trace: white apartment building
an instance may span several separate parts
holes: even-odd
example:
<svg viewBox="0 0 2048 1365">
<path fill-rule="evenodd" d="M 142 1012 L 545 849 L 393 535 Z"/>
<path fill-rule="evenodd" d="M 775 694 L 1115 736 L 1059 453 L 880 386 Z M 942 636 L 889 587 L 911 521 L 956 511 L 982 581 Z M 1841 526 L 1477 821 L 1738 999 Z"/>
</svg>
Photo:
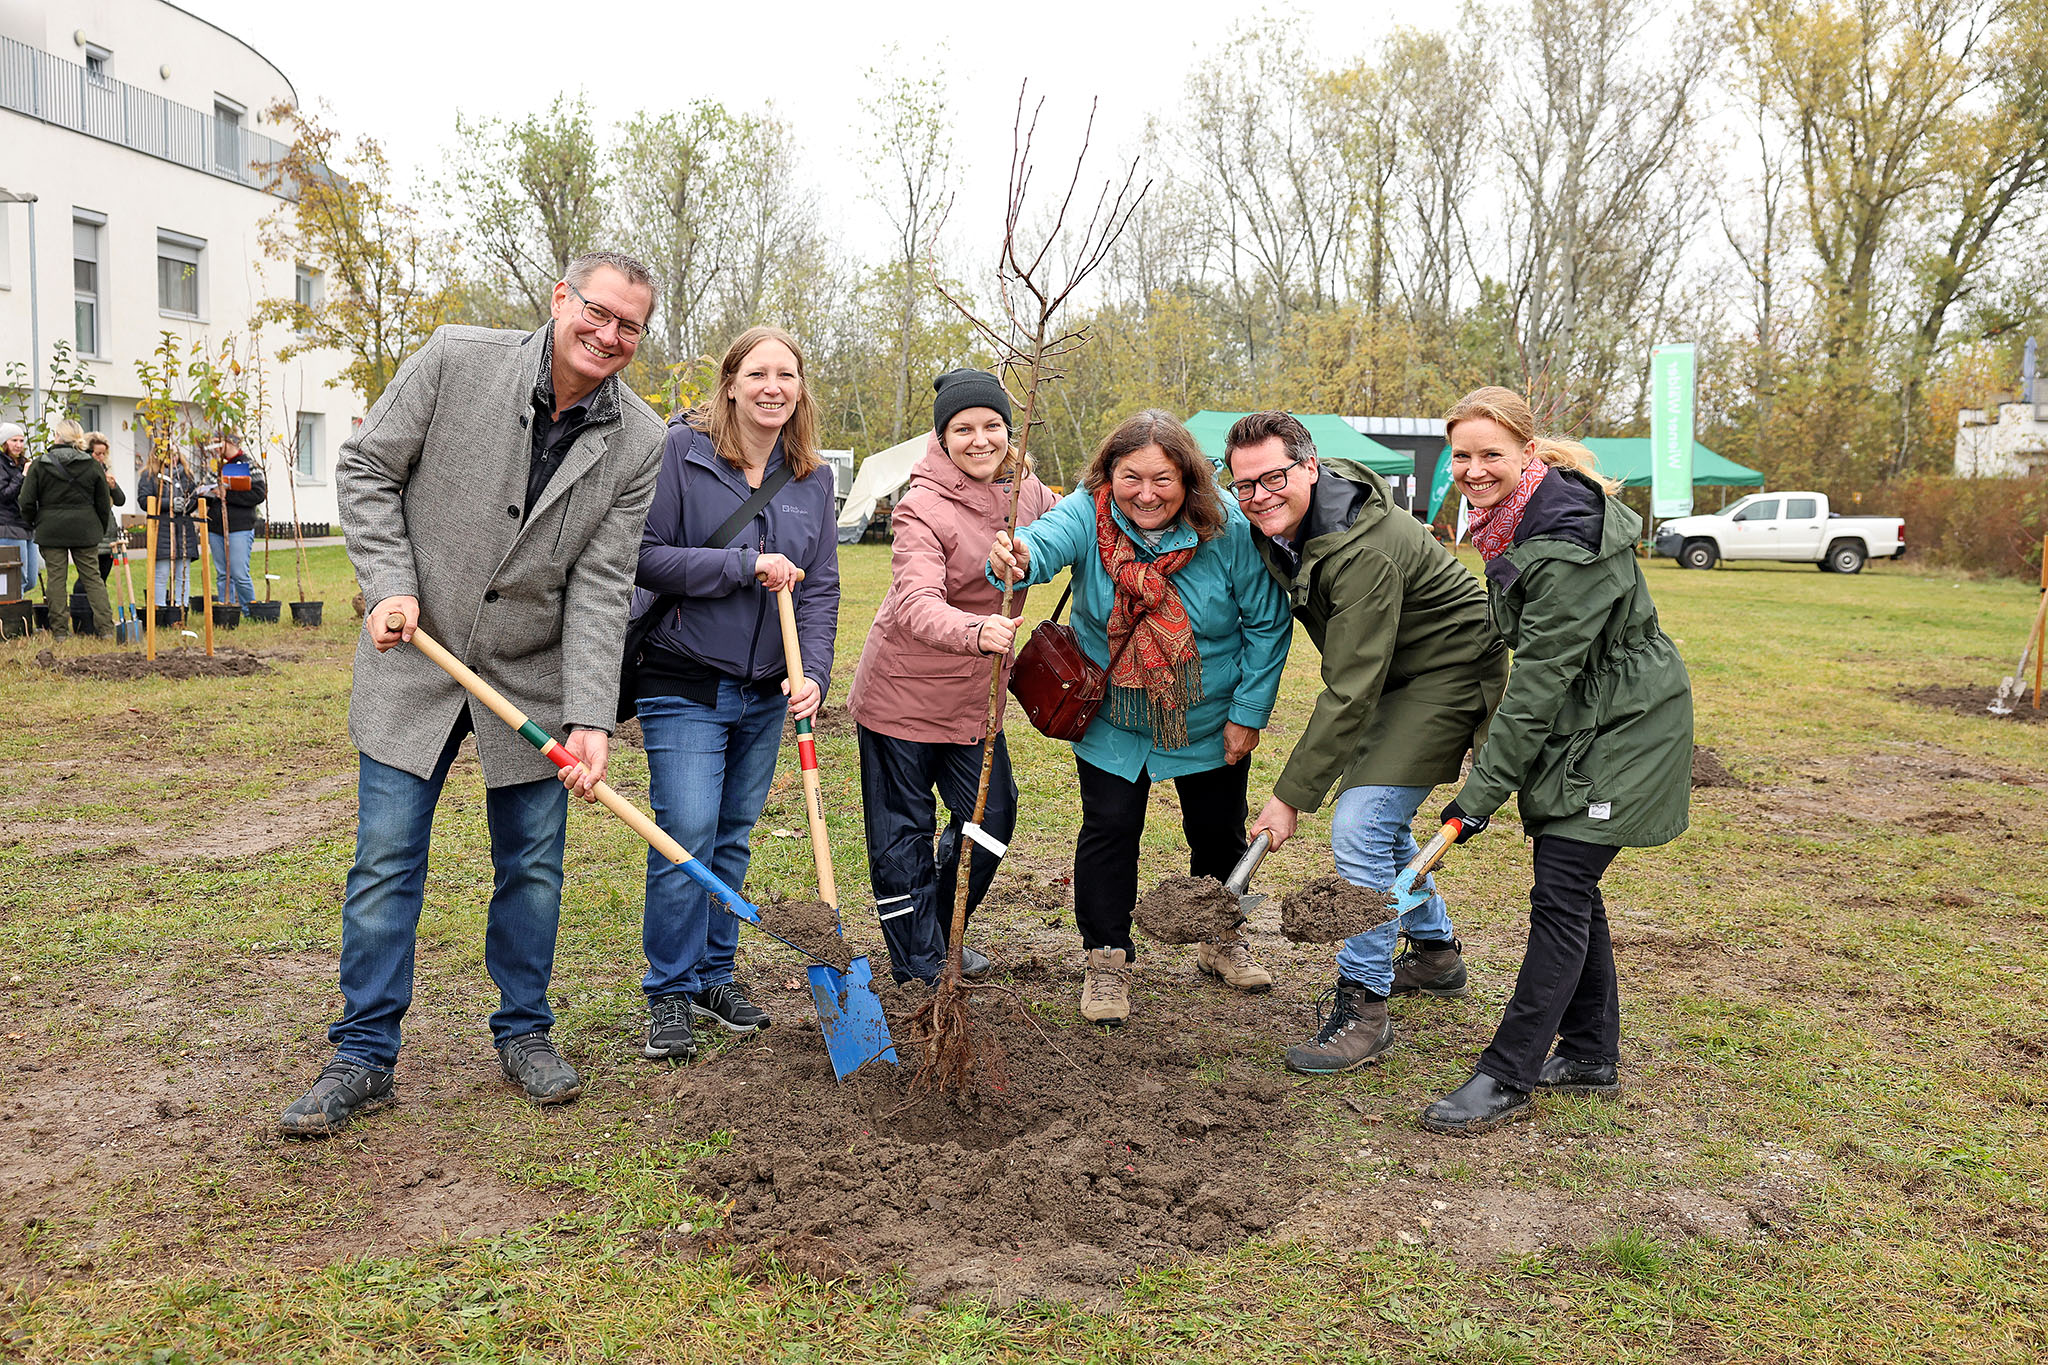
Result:
<svg viewBox="0 0 2048 1365">
<path fill-rule="evenodd" d="M 248 356 L 256 304 L 268 296 L 318 297 L 320 272 L 263 256 L 258 225 L 286 201 L 265 191 L 261 166 L 283 150 L 266 131 L 263 110 L 298 98 L 286 75 L 246 43 L 163 0 L 0 0 L 0 190 L 33 196 L 35 287 L 31 286 L 30 205 L 0 201 L 0 362 L 30 362 L 32 332 L 39 332 L 40 354 L 32 359 L 47 384 L 54 340 L 70 340 L 95 381 L 81 403 L 81 421 L 109 435 L 116 474 L 129 492 L 148 443 L 136 424 L 137 364 L 149 358 L 165 332 L 217 346 L 232 333 Z M 337 383 L 342 358 L 320 351 L 281 365 L 272 358 L 282 339 L 274 328 L 261 339 L 269 385 L 271 431 L 298 438 L 293 483 L 286 483 L 281 445 L 268 451 L 271 521 L 290 521 L 294 483 L 302 522 L 336 522 L 333 458 L 364 409 L 354 389 Z"/>
</svg>

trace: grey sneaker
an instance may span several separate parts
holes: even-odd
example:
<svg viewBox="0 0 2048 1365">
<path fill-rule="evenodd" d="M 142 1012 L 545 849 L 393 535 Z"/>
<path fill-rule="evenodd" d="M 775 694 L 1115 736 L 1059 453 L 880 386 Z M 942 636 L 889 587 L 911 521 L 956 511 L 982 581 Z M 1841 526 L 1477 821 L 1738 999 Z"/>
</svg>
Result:
<svg viewBox="0 0 2048 1365">
<path fill-rule="evenodd" d="M 770 1026 L 770 1015 L 750 1001 L 744 989 L 736 982 L 725 982 L 688 995 L 690 1013 L 698 1019 L 729 1032 L 743 1034 L 756 1032 Z"/>
<path fill-rule="evenodd" d="M 354 1118 L 395 1104 L 394 1073 L 337 1058 L 328 1064 L 310 1090 L 285 1110 L 278 1121 L 278 1131 L 285 1137 L 310 1138 L 326 1137 L 342 1129 Z"/>
<path fill-rule="evenodd" d="M 676 993 L 653 997 L 650 1001 L 650 1018 L 648 1038 L 641 1050 L 642 1057 L 652 1060 L 666 1060 L 687 1063 L 695 1060 L 699 1049 L 691 1026 L 691 1014 L 687 994 Z"/>
<path fill-rule="evenodd" d="M 535 1032 L 510 1039 L 498 1045 L 501 1069 L 506 1079 L 521 1086 L 534 1102 L 541 1105 L 566 1104 L 578 1098 L 582 1091 L 581 1078 L 560 1055 L 546 1032 Z"/>
</svg>

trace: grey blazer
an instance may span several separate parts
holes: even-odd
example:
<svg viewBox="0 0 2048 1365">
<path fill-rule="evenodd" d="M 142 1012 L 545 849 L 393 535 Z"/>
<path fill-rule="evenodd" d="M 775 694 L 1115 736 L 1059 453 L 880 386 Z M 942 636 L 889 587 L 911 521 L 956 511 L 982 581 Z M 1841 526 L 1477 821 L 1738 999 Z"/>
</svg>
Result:
<svg viewBox="0 0 2048 1365">
<path fill-rule="evenodd" d="M 596 422 L 581 433 L 529 516 L 523 514 L 531 455 L 532 393 L 539 374 L 543 334 L 446 325 L 403 364 L 358 430 L 342 445 L 337 467 L 339 509 L 346 545 L 367 606 L 398 594 L 418 597 L 421 625 L 550 734 L 562 738 L 569 724 L 611 732 L 629 602 L 643 526 L 659 472 L 664 423 L 621 382 L 616 420 Z M 350 739 L 370 758 L 421 777 L 429 777 L 468 694 L 419 651 L 402 645 L 380 655 L 364 632 L 356 653 L 349 721 Z M 479 703 L 469 703 L 486 783 L 494 787 L 551 777 L 554 767 Z"/>
</svg>

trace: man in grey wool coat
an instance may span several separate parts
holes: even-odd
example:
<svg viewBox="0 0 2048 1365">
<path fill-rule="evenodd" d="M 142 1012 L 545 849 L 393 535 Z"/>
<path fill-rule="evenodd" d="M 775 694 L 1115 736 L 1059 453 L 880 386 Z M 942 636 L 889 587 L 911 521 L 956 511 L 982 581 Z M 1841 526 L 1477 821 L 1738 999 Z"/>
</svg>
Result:
<svg viewBox="0 0 2048 1365">
<path fill-rule="evenodd" d="M 605 772 L 639 540 L 659 469 L 664 423 L 616 377 L 631 359 L 650 317 L 655 292 L 648 270 L 632 257 L 608 252 L 579 256 L 553 291 L 550 322 L 532 333 L 445 325 L 404 362 L 361 426 L 342 447 L 336 479 L 347 548 L 369 610 L 356 655 L 349 727 L 360 753 L 358 850 L 346 883 L 339 976 L 345 1011 L 328 1031 L 335 1058 L 278 1122 L 286 1136 L 326 1136 L 359 1115 L 392 1104 L 402 1016 L 409 1004 L 434 808 L 461 740 L 474 733 L 484 777 L 494 876 L 483 955 L 502 1002 L 489 1021 L 504 1076 L 539 1104 L 568 1103 L 581 1093 L 581 1080 L 549 1039 L 554 1018 L 547 1001 L 560 910 L 568 791 L 588 799 Z M 561 742 L 579 763 L 561 773 L 417 650 L 396 648 L 421 625 Z"/>
</svg>

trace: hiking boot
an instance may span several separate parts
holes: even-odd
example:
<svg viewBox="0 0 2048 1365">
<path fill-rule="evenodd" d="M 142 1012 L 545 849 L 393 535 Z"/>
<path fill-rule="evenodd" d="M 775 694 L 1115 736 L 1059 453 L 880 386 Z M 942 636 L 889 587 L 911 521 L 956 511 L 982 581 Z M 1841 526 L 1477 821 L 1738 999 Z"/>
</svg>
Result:
<svg viewBox="0 0 2048 1365">
<path fill-rule="evenodd" d="M 1119 1027 L 1128 1019 L 1130 1012 L 1129 986 L 1130 976 L 1127 953 L 1120 949 L 1087 949 L 1080 1009 L 1083 1019 L 1106 1027 Z"/>
<path fill-rule="evenodd" d="M 1388 993 L 1390 997 L 1419 993 L 1441 998 L 1460 999 L 1469 996 L 1467 971 L 1463 961 L 1460 941 L 1452 938 L 1449 949 L 1431 950 L 1419 949 L 1411 939 L 1408 948 L 1393 960 L 1393 981 Z"/>
<path fill-rule="evenodd" d="M 1255 960 L 1245 939 L 1240 935 L 1229 939 L 1199 943 L 1198 948 L 1198 966 L 1202 972 L 1217 977 L 1226 985 L 1234 989 L 1250 993 L 1260 993 L 1270 989 L 1274 979 L 1270 971 Z"/>
<path fill-rule="evenodd" d="M 691 1013 L 687 996 L 679 993 L 653 997 L 650 1001 L 650 1019 L 648 1037 L 641 1049 L 641 1056 L 651 1060 L 665 1060 L 688 1063 L 696 1059 L 698 1047 L 691 1025 Z"/>
<path fill-rule="evenodd" d="M 539 1105 L 566 1104 L 578 1098 L 582 1092 L 582 1082 L 576 1072 L 560 1055 L 546 1032 L 535 1032 L 513 1038 L 498 1045 L 501 1069 L 506 1079 L 521 1086 L 529 1098 Z"/>
<path fill-rule="evenodd" d="M 689 1011 L 694 1017 L 731 1033 L 744 1034 L 760 1031 L 771 1024 L 770 1016 L 750 1001 L 742 987 L 737 982 L 725 982 L 689 994 Z"/>
<path fill-rule="evenodd" d="M 1620 1091 L 1616 1064 L 1609 1062 L 1589 1062 L 1554 1054 L 1542 1066 L 1537 1081 L 1538 1089 L 1554 1094 L 1616 1096 Z"/>
<path fill-rule="evenodd" d="M 1535 1110 L 1531 1094 L 1507 1085 L 1484 1073 L 1476 1074 L 1457 1090 L 1427 1107 L 1421 1115 L 1420 1125 L 1430 1132 L 1465 1137 L 1476 1136 L 1508 1123 L 1533 1117 Z"/>
<path fill-rule="evenodd" d="M 338 1058 L 328 1064 L 309 1091 L 282 1112 L 277 1129 L 285 1137 L 323 1138 L 341 1130 L 354 1118 L 395 1104 L 394 1073 Z"/>
<path fill-rule="evenodd" d="M 1352 1071 L 1377 1059 L 1393 1043 L 1394 1031 L 1385 999 L 1375 999 L 1363 984 L 1340 978 L 1337 984 L 1316 1002 L 1320 1029 L 1310 1040 L 1288 1049 L 1283 1058 L 1288 1069 L 1304 1075 L 1330 1075 Z M 1326 1017 L 1323 1012 L 1324 1000 L 1332 1002 Z"/>
</svg>

